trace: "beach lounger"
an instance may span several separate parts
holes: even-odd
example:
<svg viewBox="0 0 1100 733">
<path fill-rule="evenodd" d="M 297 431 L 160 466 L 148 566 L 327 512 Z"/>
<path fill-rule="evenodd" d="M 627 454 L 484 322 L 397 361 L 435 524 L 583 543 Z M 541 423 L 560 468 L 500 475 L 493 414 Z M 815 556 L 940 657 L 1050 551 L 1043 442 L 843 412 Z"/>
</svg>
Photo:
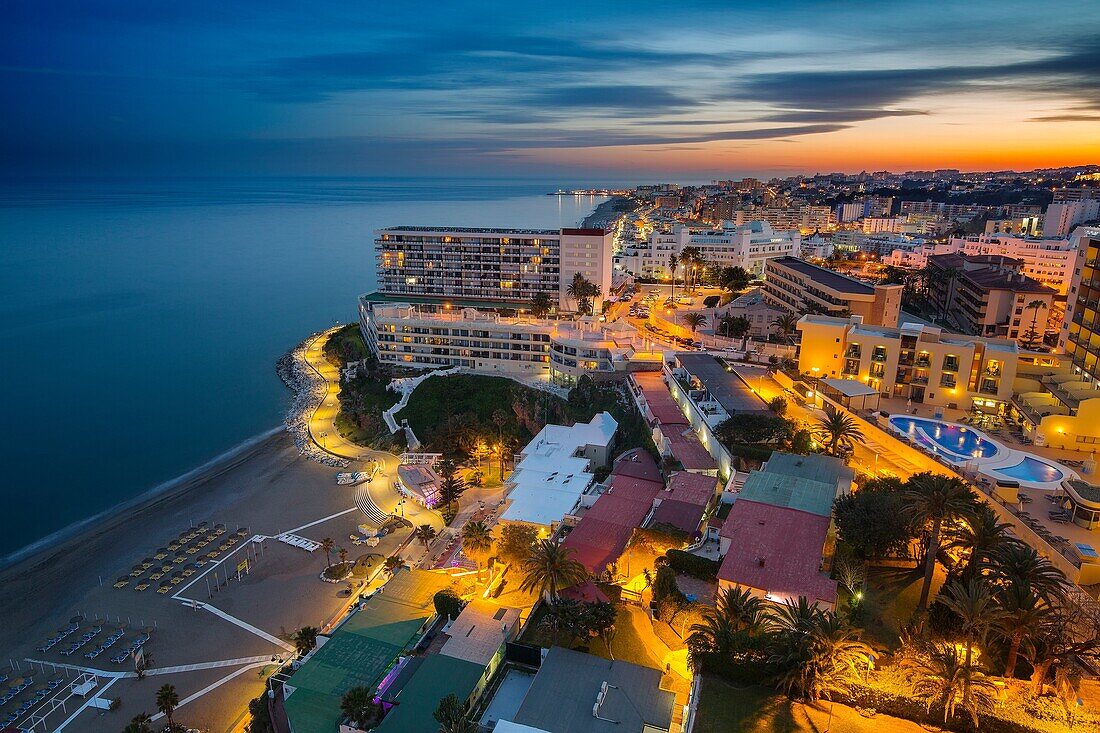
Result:
<svg viewBox="0 0 1100 733">
<path fill-rule="evenodd" d="M 157 591 L 158 594 L 165 594 L 170 590 L 170 586 L 161 586 Z"/>
<path fill-rule="evenodd" d="M 135 585 L 135 590 L 139 591 L 143 591 L 147 589 L 150 585 L 147 583 L 141 583 L 136 586 Z"/>
</svg>

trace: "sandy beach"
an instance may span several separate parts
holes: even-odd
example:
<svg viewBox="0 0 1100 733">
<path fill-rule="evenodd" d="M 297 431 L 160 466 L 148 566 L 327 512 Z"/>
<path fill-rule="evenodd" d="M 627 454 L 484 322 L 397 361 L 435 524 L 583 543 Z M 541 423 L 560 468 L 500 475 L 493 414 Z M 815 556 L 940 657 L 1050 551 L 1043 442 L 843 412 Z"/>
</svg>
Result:
<svg viewBox="0 0 1100 733">
<path fill-rule="evenodd" d="M 93 668 L 117 675 L 132 669 L 132 663 L 114 664 L 104 655 L 90 662 L 79 653 L 63 658 L 56 649 L 44 654 L 35 649 L 76 615 L 105 619 L 104 629 L 125 626 L 129 635 L 143 628 L 155 628 L 148 646 L 156 668 L 222 663 L 226 666 L 137 680 L 132 677 L 116 680 L 106 697 L 118 695 L 126 702 L 117 714 L 88 710 L 70 724 L 68 730 L 118 730 L 137 712 L 154 712 L 152 698 L 157 686 L 166 682 L 176 685 L 182 698 L 197 693 L 227 674 L 240 675 L 181 709 L 178 718 L 191 720 L 212 731 L 229 730 L 240 715 L 247 700 L 262 691 L 262 658 L 285 653 L 285 639 L 301 625 L 322 626 L 347 605 L 343 584 L 321 583 L 316 577 L 326 562 L 323 552 L 309 553 L 269 538 L 261 556 L 256 556 L 250 573 L 213 590 L 202 573 L 166 593 L 113 587 L 114 581 L 182 531 L 203 521 L 224 524 L 230 537 L 239 526 L 252 535 L 274 536 L 292 529 L 316 541 L 331 536 L 356 557 L 369 549 L 352 547 L 346 538 L 364 518 L 354 503 L 354 488 L 335 485 L 335 469 L 302 458 L 286 431 L 279 431 L 228 455 L 145 501 L 99 519 L 91 526 L 0 571 L 0 659 L 15 661 L 24 675 L 31 668 L 26 659 Z M 243 541 L 225 555 L 221 574 L 231 573 L 250 543 Z M 387 551 L 400 540 L 396 535 L 369 552 Z M 190 608 L 189 601 L 210 604 L 217 611 Z M 37 675 L 43 680 L 57 672 L 48 666 Z M 227 660 L 252 660 L 231 665 Z"/>
</svg>

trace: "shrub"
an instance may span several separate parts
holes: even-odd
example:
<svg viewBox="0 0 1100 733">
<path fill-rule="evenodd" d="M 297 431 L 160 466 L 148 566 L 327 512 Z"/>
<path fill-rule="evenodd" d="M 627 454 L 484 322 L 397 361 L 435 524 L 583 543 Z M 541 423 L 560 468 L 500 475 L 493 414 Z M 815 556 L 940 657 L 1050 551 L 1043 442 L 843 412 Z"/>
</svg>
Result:
<svg viewBox="0 0 1100 733">
<path fill-rule="evenodd" d="M 448 617 L 453 620 L 457 618 L 463 607 L 463 603 L 461 599 L 453 590 L 445 589 L 436 593 L 433 597 L 433 603 L 437 614 L 441 617 Z"/>
<path fill-rule="evenodd" d="M 716 579 L 719 566 L 717 561 L 696 555 L 681 550 L 669 549 L 665 555 L 669 566 L 677 573 L 705 580 L 712 581 Z"/>
</svg>

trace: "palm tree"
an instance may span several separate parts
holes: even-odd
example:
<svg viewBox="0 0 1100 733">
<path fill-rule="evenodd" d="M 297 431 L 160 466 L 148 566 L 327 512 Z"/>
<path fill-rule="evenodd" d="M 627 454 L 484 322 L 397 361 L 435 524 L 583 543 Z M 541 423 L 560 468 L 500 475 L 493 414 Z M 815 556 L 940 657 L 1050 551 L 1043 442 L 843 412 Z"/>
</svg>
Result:
<svg viewBox="0 0 1100 733">
<path fill-rule="evenodd" d="M 326 567 L 332 566 L 331 559 L 331 554 L 334 550 L 336 546 L 335 542 L 331 537 L 327 537 L 321 540 L 320 547 L 325 552 L 326 560 Z"/>
<path fill-rule="evenodd" d="M 344 694 L 341 701 L 341 711 L 358 729 L 366 730 L 374 720 L 380 717 L 381 711 L 381 706 L 375 702 L 375 695 L 369 688 L 362 686 L 349 688 Z"/>
<path fill-rule="evenodd" d="M 173 718 L 173 713 L 176 707 L 179 703 L 179 696 L 174 686 L 170 684 L 165 684 L 157 691 L 155 700 L 158 710 L 163 713 L 167 721 L 167 727 L 169 731 L 175 731 L 175 726 Z"/>
<path fill-rule="evenodd" d="M 999 521 L 999 516 L 993 508 L 983 503 L 975 506 L 972 514 L 957 526 L 947 533 L 944 549 L 968 553 L 960 578 L 965 582 L 978 576 L 980 570 L 989 563 L 991 557 L 1002 547 L 1013 540 L 1009 533 L 1010 525 Z"/>
<path fill-rule="evenodd" d="M 771 325 L 782 335 L 789 338 L 797 329 L 798 317 L 791 313 L 783 313 L 774 320 Z"/>
<path fill-rule="evenodd" d="M 588 578 L 588 571 L 581 563 L 572 557 L 573 553 L 571 549 L 562 547 L 549 540 L 541 540 L 534 545 L 528 558 L 522 562 L 521 568 L 524 578 L 520 585 L 522 591 L 539 593 L 551 603 L 557 600 L 559 590 L 581 583 Z"/>
<path fill-rule="evenodd" d="M 671 253 L 668 265 L 671 275 L 671 299 L 673 304 L 675 304 L 675 290 L 676 270 L 679 263 L 676 253 Z"/>
<path fill-rule="evenodd" d="M 686 325 L 690 328 L 693 335 L 694 336 L 698 328 L 707 324 L 707 317 L 701 313 L 695 312 L 689 312 L 684 315 L 682 319 Z"/>
<path fill-rule="evenodd" d="M 392 555 L 387 557 L 384 563 L 384 570 L 392 576 L 400 568 L 404 566 L 404 562 L 398 555 Z"/>
<path fill-rule="evenodd" d="M 916 613 L 922 625 L 927 611 L 927 605 L 944 523 L 969 516 L 975 504 L 975 498 L 971 490 L 957 477 L 928 473 L 922 473 L 910 478 L 904 495 L 906 502 L 905 510 L 911 519 L 923 526 L 931 525 L 925 561 L 925 575 Z"/>
<path fill-rule="evenodd" d="M 348 556 L 348 552 L 346 548 L 340 547 L 337 553 L 341 564 L 346 563 Z"/>
<path fill-rule="evenodd" d="M 152 733 L 151 723 L 151 719 L 149 715 L 145 713 L 140 713 L 133 717 L 129 724 L 124 728 L 123 733 Z"/>
<path fill-rule="evenodd" d="M 1029 309 L 1033 309 L 1033 316 L 1030 327 L 1025 334 L 1026 339 L 1024 344 L 1029 348 L 1035 348 L 1035 342 L 1038 338 L 1037 324 L 1038 310 L 1047 306 L 1046 302 L 1037 298 L 1025 306 L 1025 310 Z"/>
<path fill-rule="evenodd" d="M 1016 663 L 1021 645 L 1025 638 L 1033 636 L 1049 621 L 1052 615 L 1052 609 L 1048 603 L 1028 588 L 1021 585 L 1009 584 L 998 592 L 998 600 L 1003 612 L 995 627 L 995 631 L 1009 643 L 1003 677 L 1010 679 L 1014 677 Z"/>
<path fill-rule="evenodd" d="M 494 538 L 488 526 L 483 521 L 471 521 L 464 526 L 462 532 L 462 550 L 475 564 L 479 581 L 480 581 L 482 567 L 488 560 L 493 547 Z"/>
<path fill-rule="evenodd" d="M 968 714 L 976 729 L 979 713 L 993 708 L 997 698 L 997 689 L 993 682 L 974 665 L 967 665 L 955 644 L 941 643 L 933 647 L 929 653 L 903 657 L 901 664 L 912 674 L 912 693 L 916 698 L 924 700 L 929 711 L 935 704 L 943 707 L 945 724 L 951 720 L 959 709 Z"/>
<path fill-rule="evenodd" d="M 319 631 L 317 628 L 310 626 L 303 626 L 292 635 L 291 640 L 295 645 L 296 650 L 299 656 L 303 656 L 314 648 Z"/>
<path fill-rule="evenodd" d="M 776 644 L 768 661 L 779 669 L 777 680 L 780 688 L 791 698 L 815 701 L 822 698 L 831 699 L 834 694 L 845 694 L 849 689 L 850 683 L 858 679 L 860 671 L 867 668 L 871 653 L 870 647 L 858 640 L 855 630 L 848 626 L 832 611 L 823 611 L 809 604 L 805 597 L 800 597 L 796 603 L 786 603 L 773 612 L 772 616 L 776 631 Z"/>
<path fill-rule="evenodd" d="M 721 659 L 727 659 L 735 650 L 738 639 L 756 632 L 762 627 L 765 617 L 765 603 L 746 589 L 736 586 L 720 593 L 716 600 L 716 608 L 703 613 L 701 622 L 692 625 L 687 641 L 690 664 L 697 671 L 704 656 L 712 654 Z"/>
<path fill-rule="evenodd" d="M 478 727 L 466 718 L 465 705 L 452 693 L 441 699 L 432 715 L 439 724 L 439 733 L 474 733 Z"/>
<path fill-rule="evenodd" d="M 960 619 L 960 631 L 963 635 L 965 647 L 964 665 L 968 668 L 973 665 L 973 648 L 975 643 L 983 646 L 990 628 L 1004 618 L 1005 610 L 998 605 L 992 589 L 984 579 L 979 578 L 971 580 L 965 584 L 955 581 L 948 584 L 943 591 L 943 603 Z M 963 703 L 965 707 L 969 703 L 970 691 L 968 684 L 964 684 L 963 693 Z"/>
<path fill-rule="evenodd" d="M 854 442 L 864 443 L 865 438 L 854 417 L 837 409 L 827 402 L 824 407 L 825 417 L 819 419 L 816 431 L 821 438 L 828 444 L 828 454 L 836 456 L 840 446 L 852 447 Z"/>
<path fill-rule="evenodd" d="M 1005 585 L 1016 586 L 1029 590 L 1049 603 L 1064 599 L 1069 586 L 1066 576 L 1046 558 L 1041 555 L 1033 548 L 1018 541 L 1005 543 L 994 555 L 989 564 L 993 577 Z"/>
<path fill-rule="evenodd" d="M 530 305 L 532 314 L 537 317 L 542 317 L 548 314 L 553 308 L 553 303 L 549 295 L 544 292 L 539 292 L 532 296 Z"/>
<path fill-rule="evenodd" d="M 422 524 L 416 528 L 414 535 L 419 542 L 427 549 L 438 534 L 436 530 L 429 524 Z"/>
<path fill-rule="evenodd" d="M 567 288 L 567 294 L 577 302 L 577 309 L 583 314 L 588 315 L 592 315 L 592 298 L 599 296 L 601 292 L 600 287 L 591 282 L 582 273 L 576 272 L 570 284 Z"/>
</svg>

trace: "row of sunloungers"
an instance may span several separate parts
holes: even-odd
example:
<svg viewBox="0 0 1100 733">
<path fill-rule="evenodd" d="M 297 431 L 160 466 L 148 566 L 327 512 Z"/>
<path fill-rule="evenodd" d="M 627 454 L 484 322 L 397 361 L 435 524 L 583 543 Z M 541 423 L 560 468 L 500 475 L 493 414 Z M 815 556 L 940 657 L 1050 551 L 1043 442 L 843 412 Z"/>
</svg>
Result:
<svg viewBox="0 0 1100 733">
<path fill-rule="evenodd" d="M 30 698 L 24 701 L 19 708 L 13 711 L 0 721 L 0 725 L 8 726 L 12 725 L 55 690 L 64 684 L 63 676 L 57 676 L 47 682 L 45 687 L 39 690 Z M 0 699 L 0 707 L 5 705 L 33 684 L 33 679 L 29 677 L 24 679 L 22 683 L 9 689 Z"/>
<path fill-rule="evenodd" d="M 37 647 L 37 651 L 44 653 L 48 651 L 70 635 L 79 629 L 79 625 L 75 623 L 70 623 L 67 627 L 59 630 L 57 634 L 49 639 L 41 645 Z"/>
<path fill-rule="evenodd" d="M 102 626 L 96 626 L 83 634 L 78 640 L 73 642 L 69 647 L 61 651 L 61 656 L 70 656 L 78 651 L 85 646 L 97 635 L 102 631 Z"/>
<path fill-rule="evenodd" d="M 91 651 L 84 654 L 85 659 L 94 659 L 118 642 L 124 636 L 124 631 L 120 629 L 106 638 L 101 644 Z"/>
<path fill-rule="evenodd" d="M 127 647 L 123 649 L 115 656 L 110 659 L 114 664 L 121 664 L 125 662 L 130 655 L 142 647 L 151 637 L 147 634 L 141 634 Z"/>
<path fill-rule="evenodd" d="M 278 540 L 294 547 L 300 548 L 312 553 L 320 547 L 320 543 L 308 539 L 300 536 L 288 533 L 284 533 L 277 537 Z"/>
<path fill-rule="evenodd" d="M 247 529 L 240 529 L 233 535 L 222 539 L 216 548 L 200 555 L 198 554 L 225 531 L 223 525 L 217 525 L 206 537 L 193 545 L 186 547 L 189 535 L 183 535 L 181 539 L 184 543 L 175 542 L 157 550 L 154 555 L 135 565 L 129 575 L 119 577 L 113 586 L 120 589 L 129 586 L 132 581 L 136 579 L 134 589 L 139 591 L 146 590 L 152 583 L 160 580 L 167 575 L 171 578 L 157 592 L 164 593 L 168 585 L 174 585 L 193 574 L 206 563 L 217 559 L 224 552 L 232 548 L 248 533 Z M 194 563 L 179 570 L 174 566 L 182 566 L 190 560 Z M 177 552 L 174 558 L 169 559 L 169 552 Z M 142 577 L 151 567 L 153 571 L 146 577 Z"/>
</svg>

